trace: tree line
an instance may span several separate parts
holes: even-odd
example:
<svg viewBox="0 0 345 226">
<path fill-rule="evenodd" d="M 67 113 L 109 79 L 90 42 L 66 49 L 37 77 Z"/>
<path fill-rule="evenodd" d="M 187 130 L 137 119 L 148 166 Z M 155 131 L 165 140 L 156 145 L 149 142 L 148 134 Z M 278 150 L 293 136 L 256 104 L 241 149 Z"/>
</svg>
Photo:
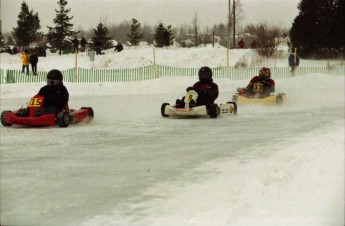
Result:
<svg viewBox="0 0 345 226">
<path fill-rule="evenodd" d="M 48 33 L 39 32 L 41 28 L 39 16 L 23 1 L 21 6 L 21 10 L 18 16 L 17 25 L 13 30 L 7 41 L 8 45 L 15 44 L 22 47 L 27 47 L 34 43 L 49 43 L 53 49 L 60 53 L 67 52 L 71 49 L 71 41 L 74 36 L 85 37 L 90 41 L 90 47 L 97 42 L 102 43 L 102 49 L 107 49 L 113 47 L 112 39 L 135 46 L 141 41 L 160 47 L 168 46 L 176 42 L 183 46 L 189 47 L 209 44 L 214 42 L 215 36 L 219 37 L 219 44 L 225 47 L 236 48 L 235 39 L 231 40 L 231 34 L 238 39 L 245 38 L 247 42 L 255 40 L 255 47 L 260 55 L 267 56 L 274 55 L 280 42 L 278 38 L 287 35 L 291 42 L 290 49 L 297 48 L 300 55 L 306 57 L 331 57 L 345 56 L 345 13 L 345 0 L 301 0 L 298 5 L 299 13 L 294 20 L 290 29 L 286 29 L 265 23 L 251 24 L 247 25 L 241 30 L 235 31 L 235 24 L 239 24 L 243 18 L 243 12 L 240 0 L 233 0 L 233 9 L 229 11 L 227 23 L 217 23 L 212 28 L 207 27 L 201 30 L 196 11 L 190 25 L 185 24 L 175 29 L 171 25 L 165 26 L 162 22 L 153 28 L 147 25 L 141 25 L 139 21 L 134 18 L 130 21 L 124 21 L 119 24 L 107 26 L 101 22 L 94 29 L 86 30 L 74 30 L 71 21 L 74 17 L 68 15 L 72 9 L 67 8 L 68 0 L 58 0 L 59 9 L 55 9 L 56 15 L 53 21 L 54 25 L 48 27 Z M 2 34 L 0 32 L 0 47 L 6 45 Z M 183 41 L 192 39 L 191 45 Z"/>
<path fill-rule="evenodd" d="M 49 43 L 52 50 L 56 50 L 61 54 L 64 52 L 68 52 L 71 48 L 71 43 L 74 36 L 84 36 L 85 31 L 78 31 L 74 30 L 71 21 L 74 17 L 68 15 L 71 9 L 67 8 L 68 0 L 60 0 L 57 2 L 60 9 L 55 9 L 56 15 L 53 21 L 54 26 L 48 26 L 48 32 L 45 34 L 40 32 L 41 26 L 39 17 L 37 11 L 36 13 L 31 9 L 30 11 L 26 2 L 24 0 L 21 5 L 21 10 L 18 16 L 17 27 L 13 28 L 8 44 L 15 44 L 20 47 L 27 48 L 33 43 Z M 145 35 L 144 31 L 150 30 L 149 31 L 151 35 L 152 30 L 142 26 L 137 19 L 133 18 L 130 24 L 126 23 L 120 24 L 119 28 L 124 30 L 118 34 L 126 33 L 126 37 L 116 37 L 120 40 L 128 41 L 132 45 L 137 46 L 140 41 L 144 39 Z M 100 22 L 95 29 L 92 29 L 92 34 L 89 36 L 92 41 L 91 45 L 97 42 L 102 44 L 102 49 L 108 49 L 114 46 L 111 40 L 115 37 L 111 35 L 108 28 L 101 22 Z M 160 23 L 154 35 L 153 41 L 157 47 L 169 46 L 169 45 L 173 44 L 174 33 L 170 25 L 166 27 L 161 23 Z M 1 47 L 6 46 L 2 35 L 0 33 Z"/>
<path fill-rule="evenodd" d="M 290 36 L 293 47 L 296 47 L 301 55 L 305 57 L 336 57 L 340 56 L 345 57 L 345 0 L 303 0 L 298 4 L 299 15 L 294 19 L 290 33 Z"/>
</svg>

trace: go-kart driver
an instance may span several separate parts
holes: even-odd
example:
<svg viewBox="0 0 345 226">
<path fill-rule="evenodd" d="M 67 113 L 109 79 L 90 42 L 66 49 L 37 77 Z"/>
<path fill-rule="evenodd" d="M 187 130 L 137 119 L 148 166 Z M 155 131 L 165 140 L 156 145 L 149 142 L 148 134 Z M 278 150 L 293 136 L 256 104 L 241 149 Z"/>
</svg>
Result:
<svg viewBox="0 0 345 226">
<path fill-rule="evenodd" d="M 69 94 L 66 88 L 63 84 L 62 79 L 63 81 L 63 77 L 62 72 L 56 69 L 52 69 L 54 70 L 49 71 L 47 75 L 47 85 L 41 88 L 37 95 L 43 96 L 45 99 L 43 106 L 44 110 L 43 110 L 42 114 L 48 114 L 53 113 L 57 114 L 60 110 L 61 111 L 67 106 L 69 98 Z"/>
<path fill-rule="evenodd" d="M 215 101 L 219 94 L 219 90 L 217 84 L 213 82 L 212 75 L 213 74 L 211 68 L 210 68 L 206 66 L 200 68 L 198 73 L 199 81 L 194 84 L 193 87 L 189 87 L 185 90 L 187 91 L 194 90 L 198 93 L 198 97 L 196 101 L 195 105 L 198 106 L 206 105 L 207 109 L 209 108 L 211 104 Z M 177 99 L 176 103 L 176 107 L 179 108 L 183 108 L 185 104 L 184 103 L 184 98 L 183 96 L 182 100 Z M 193 103 L 189 103 L 190 106 L 193 107 Z"/>
<path fill-rule="evenodd" d="M 241 91 L 240 90 L 240 95 L 244 95 L 248 97 L 256 97 L 258 93 L 260 98 L 262 98 L 270 96 L 270 93 L 275 92 L 275 82 L 271 77 L 271 72 L 269 68 L 264 67 L 259 70 L 259 74 L 258 76 L 254 76 L 250 81 L 247 87 Z"/>
</svg>

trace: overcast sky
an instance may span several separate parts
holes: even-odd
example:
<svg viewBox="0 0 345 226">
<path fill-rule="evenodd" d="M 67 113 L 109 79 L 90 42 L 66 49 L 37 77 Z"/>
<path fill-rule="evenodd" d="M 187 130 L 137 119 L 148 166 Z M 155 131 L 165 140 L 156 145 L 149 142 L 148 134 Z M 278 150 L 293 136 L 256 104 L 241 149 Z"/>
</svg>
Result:
<svg viewBox="0 0 345 226">
<path fill-rule="evenodd" d="M 225 23 L 228 10 L 228 0 L 68 0 L 67 8 L 71 9 L 69 16 L 75 16 L 72 20 L 75 29 L 82 28 L 86 30 L 92 28 L 96 28 L 100 21 L 106 25 L 119 24 L 125 20 L 129 21 L 135 17 L 141 24 L 154 25 L 158 25 L 161 21 L 165 25 L 170 25 L 177 27 L 182 24 L 191 24 L 195 12 L 197 13 L 199 24 L 203 27 L 209 26 L 211 28 L 214 24 Z M 294 19 L 298 14 L 297 6 L 300 0 L 241 0 L 244 12 L 244 18 L 242 26 L 251 23 L 265 22 L 286 28 L 290 28 Z M 38 12 L 41 23 L 42 31 L 47 32 L 47 26 L 53 26 L 53 20 L 56 16 L 55 9 L 58 9 L 58 0 L 25 0 L 31 10 Z M 13 27 L 17 26 L 18 15 L 21 9 L 22 0 L 1 0 L 1 11 L 2 33 L 12 31 Z"/>
</svg>

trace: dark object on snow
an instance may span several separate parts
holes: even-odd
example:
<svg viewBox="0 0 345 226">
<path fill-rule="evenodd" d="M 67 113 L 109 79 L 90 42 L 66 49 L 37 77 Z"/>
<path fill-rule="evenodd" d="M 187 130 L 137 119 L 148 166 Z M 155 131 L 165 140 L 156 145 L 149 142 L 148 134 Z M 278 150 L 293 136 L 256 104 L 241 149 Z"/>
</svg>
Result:
<svg viewBox="0 0 345 226">
<path fill-rule="evenodd" d="M 116 46 L 115 45 L 115 50 L 113 51 L 117 52 L 121 52 L 123 49 L 123 44 L 122 46 L 121 42 L 118 42 Z"/>
</svg>

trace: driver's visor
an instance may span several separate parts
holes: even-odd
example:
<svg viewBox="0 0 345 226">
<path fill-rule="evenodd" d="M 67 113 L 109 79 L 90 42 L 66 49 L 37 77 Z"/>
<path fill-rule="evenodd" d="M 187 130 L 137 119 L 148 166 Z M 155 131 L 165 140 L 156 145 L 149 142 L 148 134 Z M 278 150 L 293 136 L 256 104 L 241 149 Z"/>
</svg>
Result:
<svg viewBox="0 0 345 226">
<path fill-rule="evenodd" d="M 47 84 L 49 85 L 53 85 L 54 86 L 59 84 L 60 82 L 60 80 L 57 80 L 47 79 Z"/>
</svg>

